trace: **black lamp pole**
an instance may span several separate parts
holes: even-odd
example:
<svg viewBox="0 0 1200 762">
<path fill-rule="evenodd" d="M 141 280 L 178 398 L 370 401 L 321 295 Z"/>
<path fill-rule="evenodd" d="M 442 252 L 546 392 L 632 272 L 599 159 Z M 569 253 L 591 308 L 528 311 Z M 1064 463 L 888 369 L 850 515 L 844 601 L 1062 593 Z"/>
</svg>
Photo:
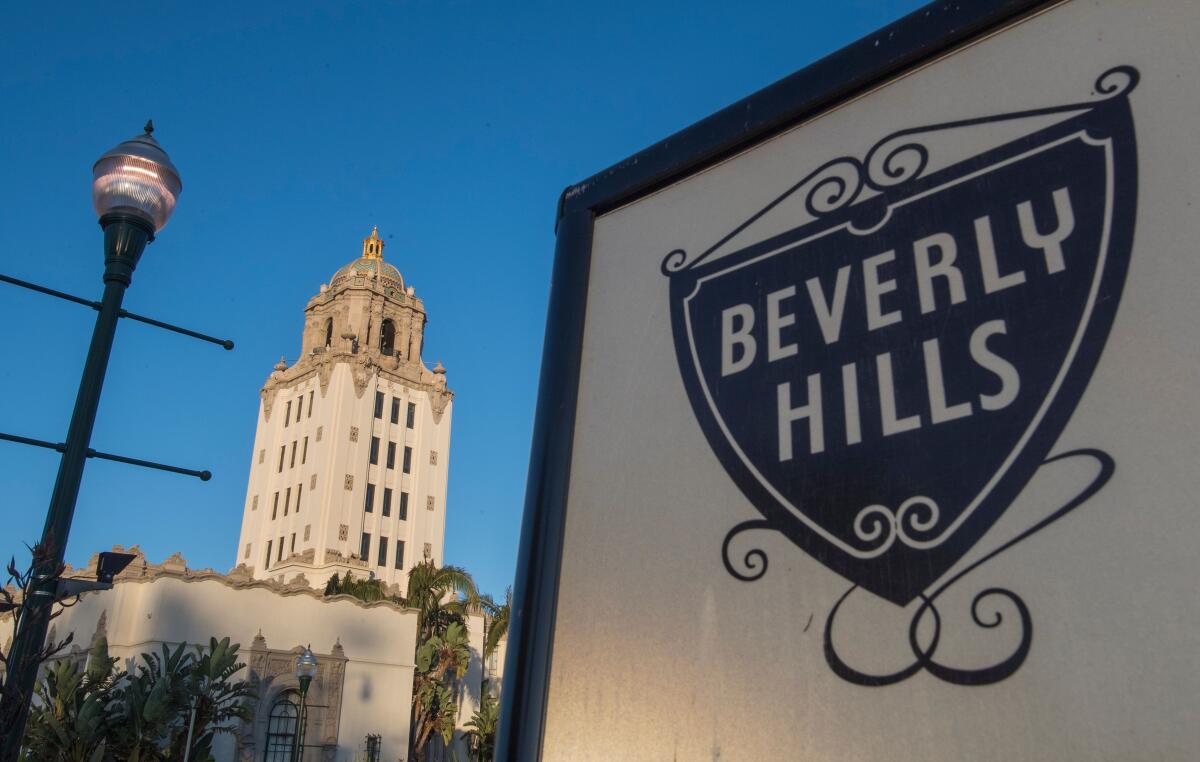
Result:
<svg viewBox="0 0 1200 762">
<path fill-rule="evenodd" d="M 3 704 L 0 708 L 0 762 L 17 761 L 52 609 L 57 597 L 57 577 L 63 561 L 98 407 L 124 295 L 142 253 L 171 212 L 181 186 L 176 171 L 149 132 L 154 128 L 148 123 L 146 134 L 120 145 L 97 161 L 94 192 L 104 234 L 104 289 L 41 539 L 34 557 L 34 573 L 28 597 L 23 603 L 19 627 L 9 652 Z M 153 193 L 170 194 L 170 199 L 154 198 Z"/>
</svg>

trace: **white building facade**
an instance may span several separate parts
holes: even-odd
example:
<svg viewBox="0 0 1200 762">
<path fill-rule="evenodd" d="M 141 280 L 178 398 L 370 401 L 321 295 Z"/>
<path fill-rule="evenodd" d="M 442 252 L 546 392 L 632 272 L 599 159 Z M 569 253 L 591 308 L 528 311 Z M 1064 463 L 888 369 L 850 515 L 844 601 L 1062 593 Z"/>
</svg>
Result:
<svg viewBox="0 0 1200 762">
<path fill-rule="evenodd" d="M 361 577 L 370 573 L 403 591 L 409 568 L 427 558 L 441 566 L 443 555 L 452 399 L 441 363 L 429 370 L 421 359 L 427 315 L 423 304 L 395 267 L 383 260 L 384 243 L 375 229 L 363 242 L 362 256 L 339 269 L 307 304 L 300 358 L 290 366 L 281 358 L 263 388 L 235 565 L 244 565 L 254 578 L 290 581 L 302 573 L 312 586 L 321 588 L 332 574 L 350 571 Z"/>
</svg>

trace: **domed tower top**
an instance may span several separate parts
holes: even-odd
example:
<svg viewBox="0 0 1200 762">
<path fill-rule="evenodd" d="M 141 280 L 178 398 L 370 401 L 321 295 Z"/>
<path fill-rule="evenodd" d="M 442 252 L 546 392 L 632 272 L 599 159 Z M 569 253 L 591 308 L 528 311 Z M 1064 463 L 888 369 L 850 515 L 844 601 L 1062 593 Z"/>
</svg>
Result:
<svg viewBox="0 0 1200 762">
<path fill-rule="evenodd" d="M 382 259 L 384 244 L 385 242 L 379 238 L 377 226 L 373 226 L 372 232 L 369 237 L 363 239 L 363 250 L 362 257 L 372 259 Z"/>
<path fill-rule="evenodd" d="M 335 288 L 347 283 L 352 277 L 363 277 L 375 280 L 388 296 L 398 297 L 407 290 L 399 269 L 383 260 L 384 240 L 379 237 L 376 225 L 368 237 L 363 239 L 363 248 L 361 257 L 339 268 L 330 279 L 329 288 Z"/>
</svg>

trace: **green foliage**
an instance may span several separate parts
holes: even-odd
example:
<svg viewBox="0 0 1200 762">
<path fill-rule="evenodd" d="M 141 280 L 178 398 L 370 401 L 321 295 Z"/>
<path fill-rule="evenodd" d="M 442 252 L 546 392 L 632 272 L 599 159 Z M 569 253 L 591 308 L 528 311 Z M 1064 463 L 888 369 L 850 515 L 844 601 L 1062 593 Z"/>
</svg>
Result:
<svg viewBox="0 0 1200 762">
<path fill-rule="evenodd" d="M 474 762 L 492 762 L 495 752 L 495 739 L 499 718 L 499 703 L 485 680 L 483 687 L 480 706 L 476 709 L 467 725 L 468 752 Z"/>
<path fill-rule="evenodd" d="M 244 665 L 237 660 L 238 644 L 212 638 L 207 647 L 180 645 L 172 649 L 164 645 L 160 653 L 143 653 L 134 673 L 115 670 L 116 659 L 109 658 L 105 638 L 98 638 L 81 673 L 75 660 L 64 659 L 52 664 L 37 686 L 38 701 L 31 712 L 25 743 L 24 762 L 98 762 L 115 758 L 135 762 L 164 762 L 183 759 L 189 722 L 194 708 L 195 718 L 190 759 L 202 762 L 212 759 L 211 744 L 218 733 L 233 732 L 233 720 L 251 720 L 253 694 L 246 682 L 233 677 Z"/>
<path fill-rule="evenodd" d="M 327 582 L 324 593 L 327 596 L 342 594 L 350 595 L 364 602 L 369 602 L 387 599 L 383 581 L 379 579 L 355 579 L 351 571 L 347 571 L 345 577 L 341 578 L 335 573 Z"/>
<path fill-rule="evenodd" d="M 489 595 L 481 596 L 480 604 L 487 615 L 487 624 L 485 632 L 483 654 L 485 660 L 489 658 L 497 649 L 500 642 L 507 634 L 509 626 L 512 597 L 512 590 L 510 586 L 506 591 L 505 602 L 498 605 Z"/>
</svg>

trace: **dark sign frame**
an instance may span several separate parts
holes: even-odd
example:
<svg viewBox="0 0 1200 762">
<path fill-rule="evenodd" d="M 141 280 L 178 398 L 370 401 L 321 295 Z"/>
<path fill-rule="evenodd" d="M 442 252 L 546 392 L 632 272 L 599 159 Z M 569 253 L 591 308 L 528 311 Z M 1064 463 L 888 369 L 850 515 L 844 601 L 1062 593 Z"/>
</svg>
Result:
<svg viewBox="0 0 1200 762">
<path fill-rule="evenodd" d="M 534 762 L 541 759 L 552 657 L 553 642 L 581 364 L 594 218 L 703 170 L 980 37 L 1064 0 L 955 0 L 930 3 L 903 18 L 563 191 L 558 204 L 555 254 L 511 620 L 496 755 L 498 762 Z"/>
</svg>

